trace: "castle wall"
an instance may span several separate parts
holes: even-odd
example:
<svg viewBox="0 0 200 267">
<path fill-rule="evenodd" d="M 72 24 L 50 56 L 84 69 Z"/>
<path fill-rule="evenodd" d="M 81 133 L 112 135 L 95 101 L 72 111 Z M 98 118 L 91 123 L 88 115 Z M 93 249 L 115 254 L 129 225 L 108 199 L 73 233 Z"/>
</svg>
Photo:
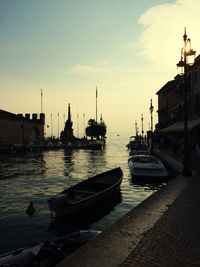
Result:
<svg viewBox="0 0 200 267">
<path fill-rule="evenodd" d="M 22 144 L 27 145 L 41 142 L 44 138 L 44 131 L 45 115 L 41 113 L 39 118 L 38 119 L 37 114 L 32 114 L 32 117 L 29 113 L 24 116 L 21 114 L 16 115 L 2 110 L 0 110 L 0 145 L 5 145 Z"/>
</svg>

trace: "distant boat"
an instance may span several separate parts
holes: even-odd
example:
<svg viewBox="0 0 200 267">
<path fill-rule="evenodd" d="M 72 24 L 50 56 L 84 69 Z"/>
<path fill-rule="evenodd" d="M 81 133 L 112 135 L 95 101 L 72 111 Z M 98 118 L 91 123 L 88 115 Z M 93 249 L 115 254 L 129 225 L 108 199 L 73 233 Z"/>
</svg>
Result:
<svg viewBox="0 0 200 267">
<path fill-rule="evenodd" d="M 43 267 L 41 266 L 50 267 L 54 266 L 58 263 L 83 245 L 90 240 L 94 238 L 102 232 L 94 230 L 81 230 L 83 231 L 78 231 L 59 238 L 48 241 L 40 242 L 36 244 L 26 247 L 15 250 L 11 252 L 0 255 L 0 266 L 5 267 L 9 266 L 30 267 L 32 266 L 37 267 Z"/>
<path fill-rule="evenodd" d="M 96 138 L 98 140 L 100 139 L 105 141 L 107 129 L 106 125 L 103 120 L 102 116 L 101 114 L 100 121 L 101 122 L 98 122 L 97 107 L 97 98 L 98 94 L 97 91 L 97 87 L 96 89 L 96 121 L 95 119 L 91 119 L 88 121 L 88 125 L 85 130 L 86 134 L 86 136 L 91 137 L 91 139 Z"/>
<path fill-rule="evenodd" d="M 97 140 L 102 139 L 106 140 L 105 139 L 105 137 L 107 130 L 105 123 L 101 120 L 100 123 L 97 123 L 94 119 L 90 119 L 88 122 L 88 126 L 86 128 L 86 136 L 88 136 L 92 138 L 96 138 Z"/>
<path fill-rule="evenodd" d="M 129 151 L 129 155 L 140 154 L 150 154 L 150 150 L 147 144 L 143 139 L 141 136 L 131 136 L 129 142 L 126 146 Z"/>
<path fill-rule="evenodd" d="M 103 202 L 106 198 L 115 193 L 120 189 L 120 185 L 122 181 L 122 177 L 123 175 L 122 171 L 120 167 L 104 172 L 92 177 L 85 180 L 73 186 L 68 188 L 49 199 L 48 202 L 49 207 L 52 213 L 54 212 L 57 218 L 79 216 L 81 212 L 91 208 L 95 209 L 99 203 Z"/>
</svg>

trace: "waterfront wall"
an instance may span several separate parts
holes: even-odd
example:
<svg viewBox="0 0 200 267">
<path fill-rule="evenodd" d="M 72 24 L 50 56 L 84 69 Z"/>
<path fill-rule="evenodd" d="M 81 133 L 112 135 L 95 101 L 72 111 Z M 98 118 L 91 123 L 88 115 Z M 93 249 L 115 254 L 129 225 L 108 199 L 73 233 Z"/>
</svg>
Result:
<svg viewBox="0 0 200 267">
<path fill-rule="evenodd" d="M 41 142 L 44 138 L 44 136 L 45 114 L 41 113 L 38 117 L 38 114 L 34 113 L 35 114 L 30 114 L 28 113 L 24 115 L 20 114 L 15 114 L 2 110 L 0 110 L 0 145 L 6 145 L 21 144 L 25 145 L 34 144 Z"/>
</svg>

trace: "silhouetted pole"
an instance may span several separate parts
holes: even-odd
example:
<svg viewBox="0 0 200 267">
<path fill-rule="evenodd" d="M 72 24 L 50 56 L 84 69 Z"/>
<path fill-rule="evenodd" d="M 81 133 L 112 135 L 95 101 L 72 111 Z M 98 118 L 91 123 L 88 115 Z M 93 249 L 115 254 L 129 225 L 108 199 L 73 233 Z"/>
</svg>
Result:
<svg viewBox="0 0 200 267">
<path fill-rule="evenodd" d="M 153 112 L 154 108 L 152 104 L 152 100 L 151 98 L 150 108 L 149 108 L 151 116 L 151 145 L 150 150 L 151 148 L 151 154 L 153 151 Z"/>
<path fill-rule="evenodd" d="M 97 100 L 98 96 L 97 87 L 96 88 L 96 124 L 97 122 Z"/>
<path fill-rule="evenodd" d="M 43 113 L 43 92 L 41 87 L 41 113 Z"/>
<path fill-rule="evenodd" d="M 186 32 L 186 28 L 185 27 L 183 38 L 184 43 L 184 47 L 181 50 L 181 59 L 177 65 L 177 67 L 183 68 L 184 93 L 184 150 L 183 169 L 182 174 L 185 176 L 191 176 L 192 174 L 191 168 L 190 165 L 190 153 L 188 145 L 188 95 L 187 78 L 187 74 L 188 66 L 193 64 L 189 64 L 186 60 L 190 57 L 188 56 L 195 56 L 196 50 L 195 52 L 192 48 L 191 50 L 191 41 L 187 36 Z"/>
<path fill-rule="evenodd" d="M 77 112 L 77 137 L 79 137 L 79 114 Z"/>
<path fill-rule="evenodd" d="M 144 135 L 143 127 L 143 123 L 144 117 L 143 119 L 143 114 L 141 114 L 141 124 L 142 132 L 141 130 L 142 136 L 142 141 L 143 139 L 143 133 Z"/>
<path fill-rule="evenodd" d="M 138 136 L 138 130 L 137 121 L 135 121 L 135 128 L 136 136 Z"/>
<path fill-rule="evenodd" d="M 51 138 L 53 138 L 53 123 L 52 112 L 51 115 Z"/>
<path fill-rule="evenodd" d="M 83 113 L 83 128 L 84 138 L 85 136 L 85 113 Z"/>
<path fill-rule="evenodd" d="M 59 112 L 58 114 L 58 139 L 59 137 Z"/>
</svg>

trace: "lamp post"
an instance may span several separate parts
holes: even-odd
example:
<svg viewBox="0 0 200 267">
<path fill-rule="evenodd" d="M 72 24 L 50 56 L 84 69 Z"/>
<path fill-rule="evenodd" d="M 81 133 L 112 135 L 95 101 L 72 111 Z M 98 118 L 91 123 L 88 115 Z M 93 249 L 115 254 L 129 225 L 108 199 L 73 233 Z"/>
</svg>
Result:
<svg viewBox="0 0 200 267">
<path fill-rule="evenodd" d="M 188 143 L 188 78 L 187 80 L 188 72 L 188 67 L 193 64 L 191 63 L 193 62 L 189 62 L 189 57 L 193 57 L 194 58 L 196 51 L 194 51 L 191 47 L 191 39 L 188 38 L 186 33 L 186 29 L 185 27 L 183 38 L 184 43 L 184 47 L 181 50 L 181 60 L 177 63 L 177 67 L 181 69 L 181 74 L 183 75 L 184 93 L 184 99 L 183 97 L 184 103 L 184 150 L 183 165 L 183 169 L 182 174 L 185 176 L 191 176 L 192 172 L 190 166 L 190 153 Z"/>
<path fill-rule="evenodd" d="M 152 100 L 151 98 L 150 106 L 149 111 L 150 109 L 151 119 L 151 148 L 150 146 L 151 150 L 151 154 L 153 151 L 153 112 L 154 108 L 152 104 Z"/>
<path fill-rule="evenodd" d="M 144 135 L 143 126 L 143 120 L 144 122 L 143 114 L 141 114 L 141 124 L 142 132 L 141 130 L 142 136 L 142 142 L 143 140 L 143 133 Z"/>
</svg>

